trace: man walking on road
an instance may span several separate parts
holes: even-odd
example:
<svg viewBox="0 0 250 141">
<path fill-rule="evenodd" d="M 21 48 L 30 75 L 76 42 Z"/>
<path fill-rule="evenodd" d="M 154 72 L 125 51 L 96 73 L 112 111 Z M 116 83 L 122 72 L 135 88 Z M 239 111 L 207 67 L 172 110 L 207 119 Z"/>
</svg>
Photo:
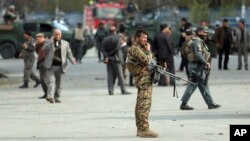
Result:
<svg viewBox="0 0 250 141">
<path fill-rule="evenodd" d="M 61 103 L 60 99 L 59 99 L 61 92 L 61 86 L 63 79 L 64 76 L 68 68 L 67 61 L 68 58 L 70 60 L 72 64 L 76 64 L 76 61 L 72 54 L 69 44 L 67 41 L 61 39 L 62 34 L 60 30 L 59 29 L 55 29 L 53 33 L 53 38 L 51 42 L 47 45 L 42 48 L 42 50 L 46 52 L 46 58 L 45 56 L 44 66 L 47 70 L 47 76 L 45 82 L 46 80 L 47 87 L 48 87 L 46 100 L 51 103 Z M 52 86 L 54 82 L 54 76 L 55 78 L 55 87 L 54 94 L 52 94 Z"/>
<path fill-rule="evenodd" d="M 187 87 L 181 100 L 182 102 L 181 106 L 180 107 L 181 110 L 193 110 L 194 108 L 187 105 L 189 104 L 187 104 L 189 100 L 193 93 L 196 89 L 198 87 L 203 97 L 203 98 L 208 106 L 208 109 L 215 109 L 221 107 L 220 105 L 216 104 L 214 104 L 212 97 L 211 97 L 207 82 L 208 72 L 211 68 L 211 66 L 209 62 L 210 58 L 210 54 L 207 47 L 204 42 L 204 40 L 206 37 L 208 33 L 207 34 L 207 29 L 204 27 L 200 26 L 199 28 L 198 26 L 196 33 L 197 37 L 192 38 L 192 42 L 190 45 L 190 50 L 186 52 L 189 63 L 188 67 L 190 74 L 189 73 L 190 79 L 189 77 L 190 81 L 194 82 L 195 84 L 188 83 Z"/>
<path fill-rule="evenodd" d="M 45 52 L 42 50 L 41 49 L 41 48 L 49 43 L 49 40 L 46 40 L 43 33 L 40 33 L 36 34 L 36 44 L 35 48 L 36 52 L 38 55 L 37 68 L 39 71 L 40 77 L 40 81 L 42 86 L 43 92 L 44 90 L 44 95 L 38 98 L 42 99 L 47 97 L 47 86 L 45 82 L 46 72 L 46 68 L 44 66 L 44 60 L 46 56 Z"/>
<path fill-rule="evenodd" d="M 30 80 L 30 78 L 36 82 L 37 83 L 33 86 L 36 88 L 40 84 L 40 80 L 39 79 L 34 73 L 32 69 L 35 61 L 35 57 L 34 53 L 35 49 L 35 41 L 33 37 L 32 39 L 31 33 L 27 31 L 25 31 L 24 35 L 25 41 L 26 39 L 25 43 L 22 44 L 23 50 L 22 48 L 21 56 L 23 57 L 24 61 L 24 68 L 23 85 L 19 86 L 19 88 L 28 88 L 29 78 Z"/>
<path fill-rule="evenodd" d="M 84 35 L 85 37 L 85 32 L 82 26 L 82 23 L 78 23 L 76 28 L 74 29 L 73 36 L 73 46 L 72 48 L 73 54 L 76 59 L 77 63 L 80 63 L 81 65 L 81 62 L 83 54 L 84 40 L 85 40 Z"/>
</svg>

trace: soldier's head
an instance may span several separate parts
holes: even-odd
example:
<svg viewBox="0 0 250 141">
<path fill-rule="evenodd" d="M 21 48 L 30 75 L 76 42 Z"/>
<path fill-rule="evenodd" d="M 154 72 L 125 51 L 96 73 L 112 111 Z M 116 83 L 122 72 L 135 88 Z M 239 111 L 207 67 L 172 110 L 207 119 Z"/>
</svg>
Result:
<svg viewBox="0 0 250 141">
<path fill-rule="evenodd" d="M 25 31 L 24 34 L 24 38 L 27 39 L 31 38 L 32 36 L 31 32 L 29 31 Z"/>
<path fill-rule="evenodd" d="M 8 11 L 14 12 L 15 10 L 15 6 L 14 5 L 10 5 L 8 9 L 10 10 Z"/>
<path fill-rule="evenodd" d="M 208 35 L 208 28 L 203 26 L 199 26 L 196 31 L 196 35 L 199 37 L 204 40 L 204 38 L 205 40 Z"/>
<path fill-rule="evenodd" d="M 192 33 L 194 32 L 190 29 L 187 29 L 185 32 L 185 38 L 186 40 L 190 40 L 194 35 L 196 33 Z"/>
<path fill-rule="evenodd" d="M 146 31 L 140 29 L 136 31 L 135 38 L 135 42 L 140 45 L 144 46 L 147 42 L 148 34 Z"/>
<path fill-rule="evenodd" d="M 36 34 L 36 43 L 39 44 L 43 44 L 45 40 L 45 37 L 43 33 L 40 33 Z"/>
<path fill-rule="evenodd" d="M 60 29 L 55 29 L 53 32 L 53 39 L 56 41 L 62 40 L 61 39 L 62 34 Z"/>
</svg>

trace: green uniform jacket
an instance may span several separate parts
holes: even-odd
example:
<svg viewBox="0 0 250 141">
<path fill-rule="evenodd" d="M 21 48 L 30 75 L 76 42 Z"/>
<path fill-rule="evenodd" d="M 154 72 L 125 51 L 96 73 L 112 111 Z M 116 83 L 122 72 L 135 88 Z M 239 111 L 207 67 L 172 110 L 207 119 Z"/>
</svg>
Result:
<svg viewBox="0 0 250 141">
<path fill-rule="evenodd" d="M 152 59 L 152 53 L 149 51 L 143 48 L 138 45 L 134 44 L 136 45 L 132 45 L 129 49 L 128 47 L 128 61 L 133 60 L 135 60 L 139 62 L 138 65 L 135 66 L 135 69 L 139 70 L 139 73 L 134 76 L 135 84 L 137 87 L 142 85 L 143 84 L 148 83 L 152 83 L 152 81 L 151 77 L 152 73 L 147 67 L 151 61 Z"/>
</svg>

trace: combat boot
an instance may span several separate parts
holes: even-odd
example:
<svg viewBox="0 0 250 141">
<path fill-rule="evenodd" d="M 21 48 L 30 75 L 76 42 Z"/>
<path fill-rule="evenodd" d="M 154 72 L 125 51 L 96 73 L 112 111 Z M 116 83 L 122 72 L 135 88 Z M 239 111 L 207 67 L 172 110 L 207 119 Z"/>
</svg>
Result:
<svg viewBox="0 0 250 141">
<path fill-rule="evenodd" d="M 23 85 L 19 86 L 19 88 L 28 88 L 28 83 L 24 83 Z"/>
<path fill-rule="evenodd" d="M 160 135 L 156 133 L 151 130 L 146 130 L 148 131 L 137 131 L 137 136 L 143 138 L 156 138 Z"/>
<path fill-rule="evenodd" d="M 181 110 L 193 110 L 195 108 L 188 106 L 190 105 L 186 105 L 188 104 L 183 102 L 180 107 Z"/>
</svg>

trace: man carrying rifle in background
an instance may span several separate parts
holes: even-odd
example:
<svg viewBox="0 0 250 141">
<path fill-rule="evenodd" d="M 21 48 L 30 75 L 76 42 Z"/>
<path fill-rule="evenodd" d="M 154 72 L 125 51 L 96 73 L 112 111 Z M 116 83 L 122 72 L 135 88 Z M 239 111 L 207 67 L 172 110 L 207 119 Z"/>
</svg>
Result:
<svg viewBox="0 0 250 141">
<path fill-rule="evenodd" d="M 187 104 L 191 96 L 197 87 L 197 85 L 199 89 L 203 97 L 203 98 L 208 106 L 208 109 L 215 109 L 221 107 L 220 105 L 214 103 L 209 91 L 208 85 L 206 81 L 208 80 L 208 73 L 211 69 L 211 65 L 209 61 L 210 59 L 210 54 L 207 47 L 204 42 L 204 40 L 208 34 L 207 31 L 206 27 L 201 26 L 197 28 L 196 33 L 197 37 L 192 37 L 191 42 L 188 47 L 184 49 L 186 52 L 186 56 L 189 62 L 188 68 L 189 72 L 190 81 L 191 81 L 197 84 L 192 84 L 190 83 L 188 84 L 183 96 L 181 100 L 182 102 L 181 106 L 180 107 L 181 110 L 193 110 L 194 108 L 187 105 L 189 104 Z M 184 47 L 185 46 L 181 47 L 184 48 Z"/>
</svg>

